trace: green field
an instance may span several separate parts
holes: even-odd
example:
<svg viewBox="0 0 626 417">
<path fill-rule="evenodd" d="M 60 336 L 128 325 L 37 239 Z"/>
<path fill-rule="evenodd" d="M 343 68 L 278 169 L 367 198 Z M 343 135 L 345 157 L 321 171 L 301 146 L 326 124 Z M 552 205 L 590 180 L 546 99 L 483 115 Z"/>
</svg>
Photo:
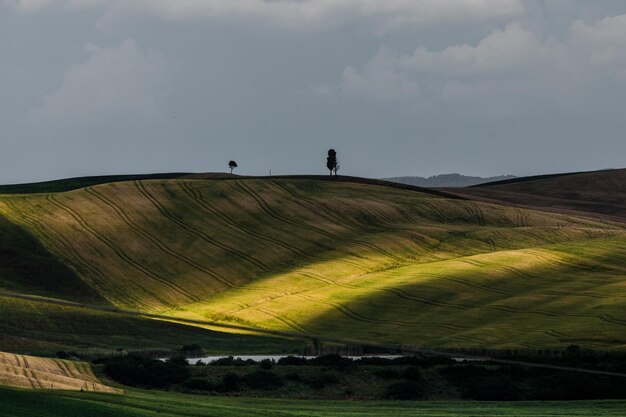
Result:
<svg viewBox="0 0 626 417">
<path fill-rule="evenodd" d="M 182 345 L 200 343 L 207 352 L 218 354 L 248 354 L 273 352 L 282 353 L 295 353 L 301 351 L 307 343 L 301 341 L 274 337 L 218 332 L 180 324 L 137 317 L 128 317 L 118 314 L 68 306 L 60 306 L 43 302 L 23 300 L 0 296 L 0 351 L 39 355 L 53 355 L 60 351 L 78 352 L 89 356 L 110 354 L 120 349 L 131 351 L 169 351 L 180 349 Z"/>
<path fill-rule="evenodd" d="M 52 289 L 43 274 L 19 285 L 0 279 L 2 289 L 194 319 L 203 319 L 320 336 L 433 347 L 486 348 L 561 348 L 573 344 L 599 349 L 622 349 L 626 346 L 625 329 L 626 287 L 622 281 L 626 270 L 626 229 L 623 223 L 448 198 L 438 195 L 368 184 L 297 179 L 139 180 L 103 184 L 61 193 L 15 194 L 0 196 L 0 213 L 38 241 L 40 248 L 69 269 Z M 70 339 L 91 321 L 73 320 L 63 334 Z M 28 322 L 38 322 L 24 309 L 20 315 Z M 63 317 L 48 328 L 62 328 Z M 132 345 L 132 336 L 127 340 L 118 344 Z"/>
<path fill-rule="evenodd" d="M 235 417 L 270 416 L 277 417 L 300 416 L 322 417 L 393 416 L 447 417 L 462 416 L 507 416 L 516 417 L 565 416 L 622 417 L 626 412 L 626 401 L 540 402 L 406 402 L 312 401 L 279 400 L 193 396 L 160 392 L 128 390 L 124 396 L 90 393 L 29 391 L 0 388 L 0 417 L 33 417 L 37 416 L 56 417 L 122 417 L 157 416 L 166 417 L 195 416 Z"/>
</svg>

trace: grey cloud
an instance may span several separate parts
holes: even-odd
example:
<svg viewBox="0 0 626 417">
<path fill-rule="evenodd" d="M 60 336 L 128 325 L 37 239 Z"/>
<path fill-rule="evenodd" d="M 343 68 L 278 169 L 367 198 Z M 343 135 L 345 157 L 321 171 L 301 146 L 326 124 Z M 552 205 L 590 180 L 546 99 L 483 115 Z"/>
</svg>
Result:
<svg viewBox="0 0 626 417">
<path fill-rule="evenodd" d="M 542 0 L 507 1 L 375 0 L 316 1 L 204 0 L 167 1 L 163 0 L 0 0 L 0 182 L 11 182 L 108 173 L 224 170 L 229 159 L 237 160 L 241 174 L 324 173 L 325 150 L 337 148 L 344 174 L 373 176 L 422 175 L 455 172 L 479 175 L 526 174 L 623 166 L 626 153 L 624 103 L 625 96 L 623 34 L 626 1 Z"/>
<path fill-rule="evenodd" d="M 384 47 L 358 70 L 350 66 L 343 71 L 341 85 L 345 96 L 370 97 L 376 99 L 405 101 L 408 97 L 416 101 L 425 101 L 443 106 L 460 105 L 462 110 L 474 114 L 484 106 L 491 115 L 496 108 L 498 113 L 511 114 L 534 107 L 538 102 L 549 100 L 567 106 L 575 94 L 584 95 L 587 91 L 612 82 L 624 85 L 626 70 L 626 15 L 607 18 L 588 24 L 578 20 L 572 23 L 563 39 L 550 36 L 544 38 L 523 27 L 519 22 L 511 23 L 502 30 L 495 30 L 474 45 L 454 45 L 438 51 L 432 51 L 420 46 L 411 54 L 401 55 Z M 585 100 L 581 95 L 577 101 Z"/>
<path fill-rule="evenodd" d="M 117 15 L 148 14 L 164 19 L 183 20 L 203 18 L 221 18 L 254 19 L 255 23 L 266 22 L 277 26 L 296 30 L 333 28 L 361 20 L 374 25 L 377 32 L 382 33 L 399 28 L 417 24 L 434 24 L 445 21 L 484 20 L 495 18 L 509 18 L 522 14 L 525 8 L 520 0 L 325 0 L 285 0 L 279 1 L 257 0 L 194 0 L 182 1 L 160 0 L 13 0 L 15 9 L 28 13 L 34 13 L 48 8 L 61 7 L 72 10 L 91 8 L 98 8 L 104 12 L 103 20 L 114 19 Z"/>
<path fill-rule="evenodd" d="M 158 103 L 165 93 L 165 82 L 167 67 L 165 59 L 156 51 L 143 52 L 134 40 L 129 39 L 114 47 L 101 47 L 90 44 L 85 47 L 85 52 L 88 56 L 86 61 L 68 68 L 64 75 L 62 85 L 54 92 L 44 97 L 42 106 L 31 111 L 32 121 L 71 124 L 79 124 L 106 121 L 117 118 L 152 118 L 159 114 Z"/>
</svg>

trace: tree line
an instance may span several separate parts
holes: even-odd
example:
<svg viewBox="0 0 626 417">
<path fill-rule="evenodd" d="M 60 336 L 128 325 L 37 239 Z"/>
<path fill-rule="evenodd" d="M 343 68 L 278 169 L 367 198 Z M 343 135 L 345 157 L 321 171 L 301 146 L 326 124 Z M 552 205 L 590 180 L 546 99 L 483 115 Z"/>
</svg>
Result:
<svg viewBox="0 0 626 417">
<path fill-rule="evenodd" d="M 330 176 L 337 175 L 338 171 L 340 167 L 337 157 L 337 152 L 332 148 L 328 150 L 326 166 L 329 171 Z M 228 164 L 229 169 L 231 174 L 233 173 L 234 169 L 238 167 L 236 161 L 230 160 Z"/>
</svg>

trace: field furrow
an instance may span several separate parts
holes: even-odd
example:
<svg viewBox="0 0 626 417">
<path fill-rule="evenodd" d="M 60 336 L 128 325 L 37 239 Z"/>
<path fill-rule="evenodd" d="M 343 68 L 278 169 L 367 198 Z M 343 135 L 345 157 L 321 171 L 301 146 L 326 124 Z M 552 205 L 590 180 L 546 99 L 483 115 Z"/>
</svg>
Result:
<svg viewBox="0 0 626 417">
<path fill-rule="evenodd" d="M 462 345 L 469 348 L 531 346 L 560 348 L 565 343 L 615 347 L 620 345 L 626 318 L 626 289 L 623 278 L 626 271 L 626 227 L 621 223 L 433 196 L 417 192 L 337 181 L 271 179 L 210 180 L 192 179 L 134 181 L 97 185 L 64 193 L 0 197 L 2 212 L 42 241 L 51 253 L 71 266 L 84 282 L 113 304 L 139 311 L 158 312 L 179 318 L 217 320 L 226 323 L 323 336 L 437 347 Z M 7 332 L 16 333 L 19 329 L 6 325 Z"/>
<path fill-rule="evenodd" d="M 141 194 L 151 201 L 163 216 L 183 229 L 210 244 L 214 246 L 238 257 L 243 261 L 249 263 L 263 271 L 268 271 L 270 268 L 262 262 L 243 252 L 237 249 L 225 244 L 203 232 L 200 231 L 190 226 L 178 217 L 172 213 L 153 196 L 139 180 L 135 182 L 137 188 Z M 231 281 L 230 285 L 233 285 Z"/>
<path fill-rule="evenodd" d="M 23 388 L 52 390 L 51 389 L 101 392 L 112 393 L 121 393 L 122 391 L 102 384 L 94 375 L 89 365 L 82 363 L 75 363 L 68 361 L 11 354 L 0 352 L 0 385 Z"/>
</svg>

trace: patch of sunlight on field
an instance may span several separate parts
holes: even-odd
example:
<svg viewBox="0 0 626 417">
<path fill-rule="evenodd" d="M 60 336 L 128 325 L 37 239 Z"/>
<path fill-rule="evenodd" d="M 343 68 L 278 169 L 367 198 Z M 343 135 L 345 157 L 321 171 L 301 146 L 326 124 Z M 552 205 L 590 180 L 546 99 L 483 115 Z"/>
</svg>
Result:
<svg viewBox="0 0 626 417">
<path fill-rule="evenodd" d="M 225 292 L 204 302 L 196 303 L 174 310 L 170 313 L 180 317 L 216 320 L 280 330 L 349 338 L 431 346 L 496 347 L 504 348 L 522 346 L 531 348 L 560 347 L 575 343 L 596 347 L 625 347 L 624 330 L 626 319 L 623 314 L 626 297 L 623 274 L 626 265 L 625 238 L 591 240 L 584 244 L 554 245 L 543 248 L 496 252 L 430 263 L 409 265 L 382 271 L 347 277 L 337 282 L 329 280 L 324 282 L 292 272 L 255 281 L 250 287 Z M 597 253 L 585 257 L 578 253 L 584 246 L 596 248 Z M 277 292 L 263 297 L 257 295 L 263 287 Z"/>
</svg>

